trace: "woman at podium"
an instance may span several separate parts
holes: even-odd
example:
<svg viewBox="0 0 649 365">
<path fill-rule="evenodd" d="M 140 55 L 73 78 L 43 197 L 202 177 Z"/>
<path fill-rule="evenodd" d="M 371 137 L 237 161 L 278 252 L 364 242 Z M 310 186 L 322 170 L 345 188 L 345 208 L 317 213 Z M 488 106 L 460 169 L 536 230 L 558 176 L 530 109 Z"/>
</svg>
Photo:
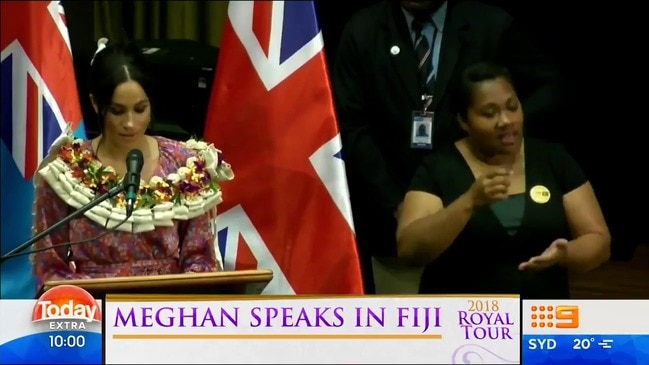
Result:
<svg viewBox="0 0 649 365">
<path fill-rule="evenodd" d="M 520 294 L 523 298 L 552 299 L 568 298 L 569 294 L 568 270 L 585 271 L 595 268 L 609 258 L 610 234 L 590 183 L 578 164 L 561 145 L 523 137 L 523 110 L 507 70 L 495 65 L 479 64 L 470 67 L 464 72 L 454 96 L 457 119 L 467 136 L 428 158 L 414 176 L 404 202 L 397 235 L 399 254 L 405 258 L 418 258 L 428 264 L 422 275 L 419 293 Z"/>
<path fill-rule="evenodd" d="M 215 251 L 214 221 L 216 206 L 221 200 L 221 192 L 217 183 L 234 178 L 230 166 L 219 158 L 219 151 L 212 145 L 196 140 L 181 142 L 146 134 L 152 119 L 151 84 L 145 73 L 139 49 L 131 45 L 109 42 L 104 38 L 99 41 L 90 69 L 90 99 L 99 119 L 101 133 L 97 138 L 87 141 L 75 140 L 67 133 L 55 142 L 37 174 L 34 207 L 34 232 L 41 232 L 121 183 L 129 168 L 127 160 L 130 151 L 139 150 L 142 157 L 139 190 L 129 206 L 124 191 L 94 207 L 35 244 L 37 252 L 32 257 L 39 292 L 46 281 L 54 280 L 219 271 L 221 267 Z"/>
</svg>

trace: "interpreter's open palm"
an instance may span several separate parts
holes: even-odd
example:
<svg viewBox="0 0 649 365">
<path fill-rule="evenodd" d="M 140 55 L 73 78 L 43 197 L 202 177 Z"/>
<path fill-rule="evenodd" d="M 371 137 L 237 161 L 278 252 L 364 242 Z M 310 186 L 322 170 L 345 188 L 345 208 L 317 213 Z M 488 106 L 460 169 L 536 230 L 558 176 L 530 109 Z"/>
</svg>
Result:
<svg viewBox="0 0 649 365">
<path fill-rule="evenodd" d="M 471 192 L 476 206 L 488 205 L 496 201 L 506 199 L 508 196 L 508 191 L 510 184 L 510 171 L 503 168 L 497 168 L 490 172 L 477 178 L 471 188 Z"/>
<path fill-rule="evenodd" d="M 521 263 L 519 266 L 519 270 L 541 270 L 555 265 L 564 260 L 567 255 L 568 240 L 561 238 L 556 240 L 542 253 L 538 256 L 532 257 L 526 262 Z"/>
</svg>

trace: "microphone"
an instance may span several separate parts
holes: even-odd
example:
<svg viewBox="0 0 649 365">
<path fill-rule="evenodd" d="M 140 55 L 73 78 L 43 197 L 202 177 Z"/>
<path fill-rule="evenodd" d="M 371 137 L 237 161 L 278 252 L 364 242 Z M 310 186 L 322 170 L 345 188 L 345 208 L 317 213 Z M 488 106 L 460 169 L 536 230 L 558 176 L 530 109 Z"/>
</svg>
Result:
<svg viewBox="0 0 649 365">
<path fill-rule="evenodd" d="M 78 217 L 99 204 L 108 199 L 113 198 L 123 191 L 123 185 L 117 184 L 107 192 L 97 197 L 79 209 L 73 212 L 64 218 L 35 235 L 25 242 L 8 252 L 0 258 L 0 263 L 3 263 L 13 257 L 54 248 L 55 247 L 45 247 L 47 248 L 24 253 L 23 251 L 25 250 L 54 231 L 55 231 L 62 227 L 73 219 Z M 63 243 L 65 244 L 55 245 L 57 247 L 68 245 L 73 243 Z M 84 243 L 91 240 L 84 240 L 73 244 Z M 127 217 L 120 225 L 128 219 Z M 107 231 L 101 235 L 109 232 Z"/>
<path fill-rule="evenodd" d="M 143 167 L 144 161 L 142 152 L 137 149 L 132 149 L 128 154 L 126 158 L 127 173 L 123 181 L 123 189 L 125 193 L 126 203 L 126 214 L 127 218 L 132 215 L 140 185 L 141 173 Z"/>
<path fill-rule="evenodd" d="M 122 184 L 116 185 L 108 191 L 92 200 L 87 204 L 76 210 L 64 218 L 35 235 L 25 242 L 0 257 L 0 264 L 14 257 L 42 251 L 59 247 L 80 244 L 95 240 L 111 231 L 109 229 L 99 236 L 76 242 L 68 242 L 37 250 L 26 252 L 22 252 L 37 242 L 84 213 L 96 206 L 109 199 L 113 198 L 123 191 L 125 192 L 127 205 L 126 210 L 127 216 L 118 226 L 126 222 L 132 214 L 140 184 L 141 172 L 144 163 L 142 152 L 137 149 L 133 149 L 128 154 L 126 159 L 127 173 Z"/>
</svg>

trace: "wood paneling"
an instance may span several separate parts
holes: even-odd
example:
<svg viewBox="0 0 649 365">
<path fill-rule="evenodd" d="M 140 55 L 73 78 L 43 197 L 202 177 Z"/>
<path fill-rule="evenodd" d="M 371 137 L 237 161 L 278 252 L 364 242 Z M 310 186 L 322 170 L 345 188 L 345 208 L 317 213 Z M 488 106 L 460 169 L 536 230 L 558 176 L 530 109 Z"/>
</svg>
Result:
<svg viewBox="0 0 649 365">
<path fill-rule="evenodd" d="M 621 262 L 610 262 L 604 265 L 600 268 L 586 274 L 574 275 L 571 279 L 571 290 L 573 299 L 649 299 L 649 245 L 639 245 L 631 261 Z"/>
</svg>

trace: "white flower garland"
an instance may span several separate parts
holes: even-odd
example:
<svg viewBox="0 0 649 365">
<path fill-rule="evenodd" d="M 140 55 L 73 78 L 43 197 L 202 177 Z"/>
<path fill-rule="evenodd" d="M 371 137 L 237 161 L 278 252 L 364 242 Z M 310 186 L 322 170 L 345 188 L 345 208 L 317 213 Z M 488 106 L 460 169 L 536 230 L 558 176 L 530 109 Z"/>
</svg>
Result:
<svg viewBox="0 0 649 365">
<path fill-rule="evenodd" d="M 155 195 L 165 189 L 174 188 L 176 195 L 173 201 L 159 202 L 152 206 L 135 209 L 131 217 L 124 223 L 120 225 L 127 217 L 123 204 L 116 204 L 109 199 L 103 202 L 84 213 L 86 217 L 98 224 L 121 231 L 136 233 L 152 231 L 159 227 L 173 226 L 173 220 L 188 220 L 209 212 L 222 202 L 222 193 L 216 182 L 233 180 L 234 174 L 230 165 L 223 161 L 219 163 L 219 151 L 211 144 L 191 139 L 183 143 L 184 146 L 196 152 L 196 156 L 190 157 L 182 167 L 175 173 L 170 174 L 165 178 L 153 176 L 148 183 L 141 181 L 141 190 L 150 187 Z M 82 143 L 82 140 L 73 140 L 70 134 L 57 140 L 50 151 L 50 155 L 54 154 L 55 158 L 46 163 L 38 172 L 62 200 L 75 209 L 81 208 L 99 195 L 74 175 L 72 167 L 57 155 L 60 149 L 75 143 Z M 180 184 L 198 181 L 210 181 L 197 193 L 186 193 L 179 188 Z M 198 165 L 201 161 L 204 166 L 202 172 L 196 173 Z M 112 173 L 112 168 L 106 166 L 104 171 Z M 91 163 L 100 165 L 99 161 L 93 160 Z M 205 177 L 206 172 L 209 176 Z"/>
</svg>

